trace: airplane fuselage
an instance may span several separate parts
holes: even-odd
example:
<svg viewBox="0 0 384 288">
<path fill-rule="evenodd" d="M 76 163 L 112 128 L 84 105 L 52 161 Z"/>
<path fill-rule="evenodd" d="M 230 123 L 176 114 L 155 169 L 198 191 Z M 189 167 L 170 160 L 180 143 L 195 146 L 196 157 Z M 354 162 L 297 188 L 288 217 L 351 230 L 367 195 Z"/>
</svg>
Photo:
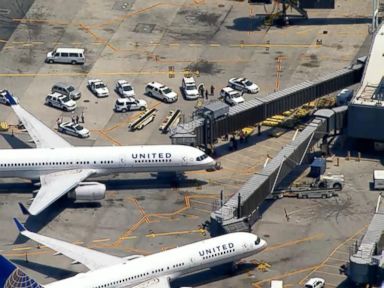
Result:
<svg viewBox="0 0 384 288">
<path fill-rule="evenodd" d="M 116 173 L 149 172 L 172 172 L 198 170 L 213 168 L 215 164 L 214 160 L 208 156 L 201 160 L 203 152 L 193 147 L 176 145 L 144 145 L 142 146 L 100 147 L 79 147 L 57 148 L 15 149 L 6 149 L 0 150 L 0 177 L 15 177 L 31 179 L 39 179 L 40 176 L 49 174 L 60 171 L 82 169 L 90 169 L 94 170 L 94 176 L 106 175 Z"/>
<path fill-rule="evenodd" d="M 52 288 L 77 287 L 82 288 L 100 288 L 109 287 L 113 288 L 124 287 L 132 287 L 146 281 L 152 281 L 155 283 L 159 277 L 166 276 L 169 280 L 173 280 L 183 275 L 192 273 L 227 263 L 231 263 L 250 256 L 262 250 L 266 247 L 266 242 L 255 235 L 248 233 L 238 232 L 198 242 L 148 256 L 137 258 L 133 260 L 128 260 L 124 263 L 84 273 L 79 274 L 73 277 L 46 285 L 45 287 Z"/>
</svg>

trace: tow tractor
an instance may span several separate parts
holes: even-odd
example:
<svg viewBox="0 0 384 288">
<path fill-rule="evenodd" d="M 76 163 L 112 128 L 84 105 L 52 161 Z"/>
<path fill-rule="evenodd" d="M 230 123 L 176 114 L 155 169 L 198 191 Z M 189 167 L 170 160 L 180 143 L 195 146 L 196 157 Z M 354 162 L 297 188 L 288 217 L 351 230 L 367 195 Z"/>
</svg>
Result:
<svg viewBox="0 0 384 288">
<path fill-rule="evenodd" d="M 269 195 L 266 199 L 273 200 L 284 198 L 282 197 L 293 197 L 301 199 L 318 198 L 329 198 L 338 196 L 337 192 L 342 190 L 344 185 L 344 175 L 322 175 L 309 185 L 305 185 L 296 187 L 291 187 L 286 190 L 276 190 Z"/>
</svg>

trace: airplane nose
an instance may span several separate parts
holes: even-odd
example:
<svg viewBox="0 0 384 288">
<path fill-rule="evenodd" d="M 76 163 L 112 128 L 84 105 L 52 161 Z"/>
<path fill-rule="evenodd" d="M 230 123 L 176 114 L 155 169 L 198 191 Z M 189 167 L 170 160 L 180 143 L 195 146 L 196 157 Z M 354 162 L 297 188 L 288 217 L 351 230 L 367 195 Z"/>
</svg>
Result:
<svg viewBox="0 0 384 288">
<path fill-rule="evenodd" d="M 267 246 L 268 246 L 266 241 L 265 240 L 261 240 L 259 251 L 261 251 L 267 248 Z"/>
<path fill-rule="evenodd" d="M 207 163 L 209 167 L 208 166 L 207 170 L 213 170 L 211 169 L 217 170 L 219 165 L 218 166 L 218 162 L 212 158 L 210 157 L 207 158 Z"/>
</svg>

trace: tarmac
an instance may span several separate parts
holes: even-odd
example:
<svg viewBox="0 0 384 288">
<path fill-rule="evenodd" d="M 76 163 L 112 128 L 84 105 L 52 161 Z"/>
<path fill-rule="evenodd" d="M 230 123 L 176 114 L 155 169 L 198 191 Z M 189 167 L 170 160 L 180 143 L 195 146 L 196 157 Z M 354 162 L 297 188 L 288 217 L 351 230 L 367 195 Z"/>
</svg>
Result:
<svg viewBox="0 0 384 288">
<path fill-rule="evenodd" d="M 91 130 L 91 137 L 85 140 L 63 135 L 73 145 L 96 145 L 170 144 L 169 136 L 160 133 L 159 126 L 170 110 L 181 109 L 187 122 L 198 102 L 184 100 L 180 93 L 181 79 L 186 69 L 192 71 L 197 82 L 215 86 L 215 96 L 209 96 L 209 101 L 217 98 L 219 90 L 233 77 L 244 76 L 258 84 L 261 90 L 259 97 L 347 66 L 358 56 L 367 55 L 369 46 L 368 24 L 371 8 L 357 0 L 337 1 L 335 10 L 309 10 L 309 20 L 297 19 L 288 27 L 265 27 L 260 15 L 273 10 L 273 6 L 251 5 L 245 2 L 217 0 L 121 1 L 66 1 L 64 10 L 62 1 L 35 0 L 25 16 L 8 17 L 13 23 L 11 36 L 0 33 L 2 48 L 0 52 L 0 87 L 11 90 L 24 107 L 54 130 L 58 116 L 69 120 L 72 114 L 45 106 L 44 99 L 55 82 L 63 81 L 71 83 L 82 92 L 75 115 L 85 114 L 84 126 Z M 270 128 L 264 128 L 261 136 L 253 135 L 235 151 L 229 151 L 229 143 L 220 141 L 215 152 L 224 169 L 212 172 L 189 172 L 177 181 L 169 176 L 144 173 L 113 175 L 97 179 L 107 185 L 107 198 L 97 203 L 72 202 L 64 197 L 38 216 L 26 218 L 18 209 L 17 202 L 28 203 L 35 188 L 29 181 L 20 179 L 0 179 L 0 253 L 10 258 L 43 284 L 84 272 L 86 268 L 63 256 L 53 256 L 54 252 L 19 237 L 11 217 L 22 219 L 30 230 L 119 256 L 153 253 L 210 237 L 203 225 L 218 202 L 222 190 L 226 198 L 236 192 L 251 175 L 261 170 L 267 158 L 276 155 L 280 149 L 291 141 L 295 131 L 286 131 L 279 138 L 269 137 Z M 318 276 L 325 279 L 328 287 L 349 287 L 339 269 L 348 259 L 350 245 L 362 235 L 373 214 L 377 196 L 369 187 L 374 169 L 380 169 L 382 165 L 377 156 L 365 152 L 359 162 L 355 153 L 347 160 L 348 140 L 338 140 L 334 149 L 336 156 L 328 165 L 327 173 L 344 173 L 346 186 L 337 198 L 314 200 L 283 199 L 266 203 L 263 215 L 254 227 L 254 232 L 268 241 L 269 247 L 263 252 L 243 261 L 236 272 L 229 274 L 214 270 L 178 279 L 173 286 L 226 287 L 268 287 L 271 279 L 283 279 L 286 287 L 301 287 L 308 278 Z M 138 98 L 143 99 L 158 110 L 155 120 L 141 131 L 129 132 L 128 125 L 139 112 L 115 113 L 112 109 L 117 98 L 114 88 L 118 79 L 125 79 L 133 84 Z M 86 48 L 86 64 L 79 66 L 44 63 L 46 53 L 57 47 Z M 180 97 L 176 103 L 166 104 L 144 95 L 145 83 L 158 80 L 179 93 Z M 34 147 L 27 133 L 12 127 L 13 132 L 1 133 L 0 148 Z M 100 78 L 109 86 L 109 98 L 97 99 L 86 87 L 87 79 Z M 0 120 L 15 126 L 18 121 L 11 108 L 0 105 Z M 255 95 L 245 94 L 246 101 Z M 260 263 L 267 263 L 265 272 Z"/>
</svg>

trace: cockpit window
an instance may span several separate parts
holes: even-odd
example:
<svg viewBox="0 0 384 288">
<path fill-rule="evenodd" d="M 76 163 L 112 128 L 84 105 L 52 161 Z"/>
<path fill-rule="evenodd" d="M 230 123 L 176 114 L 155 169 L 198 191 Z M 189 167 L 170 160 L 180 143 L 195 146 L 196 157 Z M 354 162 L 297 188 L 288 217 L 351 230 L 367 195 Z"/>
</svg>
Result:
<svg viewBox="0 0 384 288">
<path fill-rule="evenodd" d="M 209 157 L 208 156 L 207 154 L 203 154 L 203 155 L 197 157 L 196 160 L 197 161 L 201 161 Z"/>
<path fill-rule="evenodd" d="M 259 245 L 260 243 L 260 239 L 261 238 L 257 237 L 256 236 L 255 245 Z"/>
</svg>

